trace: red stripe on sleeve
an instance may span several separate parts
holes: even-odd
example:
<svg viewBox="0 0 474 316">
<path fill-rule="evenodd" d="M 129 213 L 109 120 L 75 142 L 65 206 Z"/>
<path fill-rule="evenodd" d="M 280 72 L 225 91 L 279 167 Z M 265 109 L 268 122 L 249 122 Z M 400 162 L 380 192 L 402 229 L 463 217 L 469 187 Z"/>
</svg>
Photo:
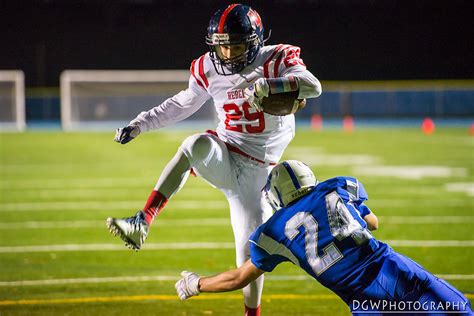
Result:
<svg viewBox="0 0 474 316">
<path fill-rule="evenodd" d="M 264 66 L 264 76 L 265 78 L 269 78 L 269 64 L 273 58 L 277 53 L 283 46 L 283 45 L 279 44 L 277 47 L 267 60 L 265 61 Z"/>
<path fill-rule="evenodd" d="M 194 71 L 195 67 L 196 60 L 197 59 L 193 60 L 192 65 L 191 63 L 190 71 L 192 75 L 198 84 L 200 86 L 205 89 L 205 88 L 202 82 L 197 78 L 195 74 L 195 69 Z"/>
<path fill-rule="evenodd" d="M 232 4 L 228 6 L 223 13 L 219 21 L 218 28 L 218 33 L 223 33 L 225 22 L 228 15 L 232 9 L 238 5 L 239 4 Z"/>
<path fill-rule="evenodd" d="M 207 88 L 209 84 L 204 72 L 204 55 L 200 57 L 199 64 L 199 75 L 202 80 L 204 83 L 206 88 Z"/>
<path fill-rule="evenodd" d="M 278 75 L 278 72 L 279 66 L 281 62 L 284 55 L 284 51 L 282 51 L 279 55 L 279 56 L 276 60 L 274 66 L 274 78 L 280 77 Z"/>
</svg>

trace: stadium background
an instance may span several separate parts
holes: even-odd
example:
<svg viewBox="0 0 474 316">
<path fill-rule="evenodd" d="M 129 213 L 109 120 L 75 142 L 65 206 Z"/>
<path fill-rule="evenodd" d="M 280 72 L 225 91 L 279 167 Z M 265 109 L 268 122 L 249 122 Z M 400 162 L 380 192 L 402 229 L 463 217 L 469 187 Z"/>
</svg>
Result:
<svg viewBox="0 0 474 316">
<path fill-rule="evenodd" d="M 302 56 L 307 66 L 325 85 L 327 93 L 321 98 L 322 107 L 313 106 L 311 110 L 328 117 L 348 115 L 393 118 L 399 115 L 411 117 L 427 116 L 441 116 L 462 117 L 474 115 L 472 83 L 468 92 L 449 96 L 442 111 L 434 111 L 435 93 L 399 96 L 400 101 L 390 101 L 388 95 L 371 95 L 372 104 L 364 104 L 361 111 L 339 104 L 339 87 L 332 89 L 331 82 L 346 80 L 473 79 L 474 75 L 474 45 L 471 39 L 474 32 L 472 24 L 473 5 L 468 1 L 456 0 L 448 2 L 424 0 L 414 1 L 353 1 L 311 0 L 297 1 L 280 0 L 276 1 L 249 1 L 260 13 L 267 31 L 272 30 L 271 43 L 289 43 L 302 47 Z M 24 71 L 26 83 L 26 117 L 28 122 L 59 121 L 59 74 L 66 69 L 188 69 L 191 61 L 207 51 L 204 38 L 210 15 L 226 2 L 220 1 L 188 1 L 184 2 L 143 0 L 100 1 L 74 0 L 60 1 L 54 0 L 4 1 L 0 13 L 0 37 L 4 43 L 0 52 L 0 69 L 20 69 Z M 359 98 L 371 101 L 363 93 Z M 406 98 L 418 104 L 415 108 Z"/>
<path fill-rule="evenodd" d="M 103 221 L 109 216 L 127 216 L 142 206 L 158 175 L 184 138 L 201 127 L 188 126 L 187 130 L 171 129 L 141 135 L 139 140 L 122 147 L 112 141 L 115 126 L 99 132 L 84 131 L 64 133 L 60 129 L 59 76 L 65 69 L 188 69 L 190 61 L 208 50 L 204 43 L 205 29 L 212 12 L 224 5 L 223 1 L 184 1 L 123 0 L 117 1 L 59 0 L 1 1 L 0 14 L 0 69 L 21 69 L 25 72 L 27 133 L 0 132 L 0 315 L 242 315 L 241 293 L 200 296 L 187 302 L 177 301 L 173 285 L 182 269 L 211 274 L 234 267 L 233 239 L 225 198 L 199 178 L 190 178 L 185 187 L 171 200 L 141 252 L 132 254 L 107 232 Z M 339 175 L 354 175 L 364 183 L 370 197 L 368 204 L 379 215 L 381 227 L 374 235 L 455 285 L 472 300 L 474 296 L 474 236 L 472 231 L 474 203 L 474 139 L 469 131 L 474 117 L 472 16 L 473 7 L 470 1 L 382 1 L 356 0 L 286 1 L 246 1 L 261 13 L 266 30 L 272 29 L 271 43 L 290 43 L 302 47 L 302 56 L 307 66 L 323 83 L 324 94 L 299 114 L 298 132 L 283 158 L 305 160 L 316 172 L 319 180 Z M 283 265 L 267 278 L 262 305 L 265 315 L 348 315 L 347 307 L 336 297 L 291 265 Z M 303 122 L 315 113 L 324 115 L 324 129 L 315 131 L 307 128 Z M 433 118 L 437 128 L 433 134 L 420 132 L 419 125 L 426 116 Z M 348 114 L 355 116 L 355 130 L 342 131 L 341 118 Z M 360 89 L 350 96 L 350 103 L 342 103 L 348 86 Z"/>
</svg>

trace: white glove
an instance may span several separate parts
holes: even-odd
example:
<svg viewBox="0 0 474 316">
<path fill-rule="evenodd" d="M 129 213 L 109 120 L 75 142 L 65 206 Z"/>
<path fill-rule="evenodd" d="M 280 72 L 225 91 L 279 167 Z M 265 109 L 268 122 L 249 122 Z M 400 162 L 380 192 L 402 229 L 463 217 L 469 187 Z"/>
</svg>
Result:
<svg viewBox="0 0 474 316">
<path fill-rule="evenodd" d="M 132 126 L 130 125 L 125 127 L 116 129 L 116 135 L 115 133 L 114 141 L 118 142 L 122 144 L 125 144 L 132 140 L 140 134 L 140 130 L 138 126 Z"/>
<path fill-rule="evenodd" d="M 269 86 L 266 79 L 264 78 L 259 78 L 256 82 L 244 90 L 244 94 L 248 102 L 252 107 L 258 111 L 263 111 L 263 107 L 261 105 L 262 100 L 264 97 L 268 97 L 269 93 Z"/>
<path fill-rule="evenodd" d="M 190 297 L 199 295 L 201 292 L 199 289 L 199 284 L 200 276 L 195 273 L 186 271 L 182 271 L 181 275 L 182 277 L 175 285 L 178 297 L 182 300 L 188 299 Z"/>
</svg>

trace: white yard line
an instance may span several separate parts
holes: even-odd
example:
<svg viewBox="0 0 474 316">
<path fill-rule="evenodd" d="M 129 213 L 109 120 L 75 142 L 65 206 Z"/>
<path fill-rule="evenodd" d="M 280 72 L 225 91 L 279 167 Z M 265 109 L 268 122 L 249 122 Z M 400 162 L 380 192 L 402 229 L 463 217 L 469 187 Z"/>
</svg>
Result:
<svg viewBox="0 0 474 316">
<path fill-rule="evenodd" d="M 451 192 L 462 192 L 470 196 L 474 197 L 474 183 L 470 182 L 465 182 L 463 183 L 449 183 L 445 184 L 445 187 L 446 191 Z"/>
<path fill-rule="evenodd" d="M 74 251 L 74 252 L 81 251 L 121 251 L 125 250 L 130 251 L 119 242 L 112 244 L 75 244 L 53 245 L 14 246 L 4 246 L 0 247 L 0 253 L 20 253 L 43 252 L 65 252 Z M 226 243 L 222 242 L 218 243 L 214 242 L 190 242 L 188 243 L 185 242 L 181 243 L 150 243 L 145 245 L 143 249 L 152 250 L 174 250 L 183 249 L 187 250 L 200 249 L 233 249 L 235 246 L 233 242 Z"/>
<path fill-rule="evenodd" d="M 18 246 L 0 246 L 0 253 L 22 253 L 43 252 L 96 251 L 131 251 L 119 243 L 115 244 L 75 244 L 53 245 L 40 245 Z M 234 249 L 234 242 L 183 242 L 181 243 L 151 243 L 145 244 L 143 249 L 150 250 L 176 250 L 181 249 L 185 250 L 202 249 Z M 474 247 L 474 240 L 386 240 L 385 242 L 392 246 L 399 247 L 438 247 L 455 248 Z"/>
<path fill-rule="evenodd" d="M 401 199 L 397 198 L 389 199 L 376 199 L 367 201 L 367 205 L 372 209 L 376 210 L 381 208 L 385 209 L 398 208 L 404 208 L 408 209 L 415 210 L 420 206 L 434 208 L 457 207 L 455 206 L 464 207 L 469 207 L 469 201 L 464 198 L 444 198 L 436 199 L 437 200 L 429 199 L 420 199 L 415 202 L 411 199 Z"/>
<path fill-rule="evenodd" d="M 0 230 L 29 229 L 53 229 L 76 228 L 94 228 L 103 229 L 105 226 L 105 219 L 100 221 L 94 220 L 81 220 L 59 221 L 33 221 L 11 222 L 0 222 Z M 379 216 L 379 220 L 383 224 L 444 224 L 448 223 L 453 224 L 469 224 L 474 223 L 474 216 Z M 230 224 L 230 218 L 197 218 L 195 219 L 166 219 L 157 221 L 155 225 L 162 226 L 171 226 L 175 227 L 188 226 L 226 226 Z"/>
<path fill-rule="evenodd" d="M 379 219 L 382 224 L 444 224 L 449 223 L 464 224 L 474 223 L 474 216 L 378 216 Z"/>
<path fill-rule="evenodd" d="M 414 180 L 419 180 L 425 178 L 435 177 L 436 178 L 459 177 L 467 177 L 467 170 L 464 168 L 455 168 L 443 166 L 428 166 L 424 165 L 416 166 L 411 166 L 407 165 L 403 166 L 371 165 L 367 165 L 365 166 L 357 166 L 352 169 L 352 173 L 357 175 L 372 176 L 390 177 Z"/>
<path fill-rule="evenodd" d="M 69 187 L 91 188 L 92 187 L 117 187 L 126 182 L 128 186 L 142 185 L 151 180 L 148 178 L 131 177 L 129 178 L 77 178 L 76 179 L 66 178 L 34 179 L 28 180 L 22 179 L 0 180 L 0 188 L 31 189 L 55 189 L 53 188 L 62 189 Z"/>
<path fill-rule="evenodd" d="M 385 240 L 383 241 L 391 246 L 398 247 L 445 247 L 450 248 L 455 247 L 453 248 L 460 247 L 474 247 L 474 240 Z"/>
<path fill-rule="evenodd" d="M 123 197 L 130 196 L 133 191 L 128 185 L 127 188 L 108 187 L 72 188 L 36 189 L 30 189 L 0 188 L 3 192 L 4 196 L 13 201 L 18 198 L 21 201 L 39 201 L 48 202 L 48 200 L 57 200 L 66 197 L 71 201 L 90 200 L 104 199 L 104 197 L 111 196 L 119 196 Z M 185 197 L 193 199 L 193 197 L 210 196 L 220 194 L 215 190 L 209 186 L 207 187 L 197 187 L 183 188 L 179 193 L 178 197 L 182 199 Z M 145 199 L 147 195 L 143 195 L 143 199 Z M 139 196 L 142 194 L 133 194 Z M 150 182 L 150 188 L 152 185 Z"/>
<path fill-rule="evenodd" d="M 0 286 L 6 287 L 11 286 L 23 286 L 46 285 L 76 284 L 100 283 L 121 282 L 133 282 L 156 281 L 176 281 L 180 278 L 177 276 L 127 276 L 123 277 L 112 277 L 90 278 L 82 278 L 60 279 L 31 280 L 9 281 L 4 281 L 0 282 Z"/>
<path fill-rule="evenodd" d="M 0 287 L 34 286 L 49 285 L 80 284 L 106 283 L 121 282 L 141 282 L 164 281 L 169 281 L 176 282 L 179 278 L 179 276 L 159 275 L 154 276 L 132 276 L 110 277 L 80 278 L 53 279 L 31 280 L 5 281 L 0 281 Z M 265 281 L 310 281 L 314 279 L 307 275 L 265 275 Z M 474 275 L 470 274 L 461 275 L 459 274 L 439 274 L 436 276 L 446 280 L 474 280 Z"/>
<path fill-rule="evenodd" d="M 0 212 L 37 211 L 62 211 L 79 210 L 83 211 L 108 209 L 106 210 L 121 209 L 129 209 L 134 210 L 143 206 L 145 200 L 141 199 L 140 200 L 110 201 L 48 201 L 26 202 L 14 202 L 0 203 Z M 412 209 L 418 206 L 428 206 L 434 208 L 457 207 L 466 207 L 466 199 L 459 198 L 455 199 L 444 199 L 435 201 L 431 200 L 419 200 L 415 206 L 412 201 L 396 199 L 390 200 L 376 200 L 366 203 L 374 209 L 379 208 L 389 209 L 398 208 L 407 208 Z M 179 209 L 228 209 L 228 204 L 225 199 L 215 200 L 202 200 L 181 199 L 169 201 L 168 208 Z"/>
<path fill-rule="evenodd" d="M 100 221 L 87 221 L 83 220 L 75 221 L 34 221 L 16 222 L 0 223 L 0 230 L 19 229 L 53 229 L 76 228 L 98 228 L 102 229 L 105 228 L 105 219 Z M 160 226 L 171 226 L 175 227 L 186 226 L 221 226 L 230 225 L 230 219 L 226 218 L 201 218 L 197 219 L 180 219 L 176 220 L 170 219 L 156 221 L 155 225 Z"/>
<path fill-rule="evenodd" d="M 76 201 L 54 202 L 39 202 L 0 203 L 0 212 L 7 212 L 12 211 L 16 212 L 21 211 L 58 211 L 81 210 L 85 211 L 102 209 L 106 210 L 121 209 L 129 209 L 133 210 L 138 209 L 143 206 L 145 200 L 136 200 L 134 201 Z M 222 209 L 226 210 L 228 207 L 228 203 L 224 200 L 186 200 L 182 201 L 179 200 L 170 202 L 168 208 L 179 209 Z"/>
<path fill-rule="evenodd" d="M 24 179 L 0 179 L 0 188 L 12 190 L 13 189 L 54 189 L 77 188 L 82 188 L 86 189 L 95 188 L 113 188 L 122 187 L 125 182 L 128 187 L 134 187 L 153 186 L 158 178 L 159 174 L 154 177 L 137 177 L 135 176 L 127 178 L 60 178 Z M 203 181 L 193 181 L 192 186 L 203 187 L 209 187 L 209 185 Z"/>
</svg>

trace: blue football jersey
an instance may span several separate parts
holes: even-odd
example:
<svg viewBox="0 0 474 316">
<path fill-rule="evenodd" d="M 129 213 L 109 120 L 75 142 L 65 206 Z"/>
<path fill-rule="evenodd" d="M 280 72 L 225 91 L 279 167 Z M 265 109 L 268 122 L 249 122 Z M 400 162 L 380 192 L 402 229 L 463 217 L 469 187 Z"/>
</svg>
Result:
<svg viewBox="0 0 474 316">
<path fill-rule="evenodd" d="M 296 202 L 278 211 L 265 223 L 260 226 L 250 237 L 250 251 L 252 263 L 260 269 L 268 272 L 273 270 L 280 262 L 289 261 L 299 266 L 319 282 L 336 293 L 345 300 L 355 291 L 359 291 L 377 276 L 383 257 L 392 252 L 389 246 L 373 238 L 363 218 L 372 211 L 363 203 L 368 197 L 363 185 L 354 178 L 348 177 L 337 177 L 319 183 L 314 190 Z"/>
</svg>

